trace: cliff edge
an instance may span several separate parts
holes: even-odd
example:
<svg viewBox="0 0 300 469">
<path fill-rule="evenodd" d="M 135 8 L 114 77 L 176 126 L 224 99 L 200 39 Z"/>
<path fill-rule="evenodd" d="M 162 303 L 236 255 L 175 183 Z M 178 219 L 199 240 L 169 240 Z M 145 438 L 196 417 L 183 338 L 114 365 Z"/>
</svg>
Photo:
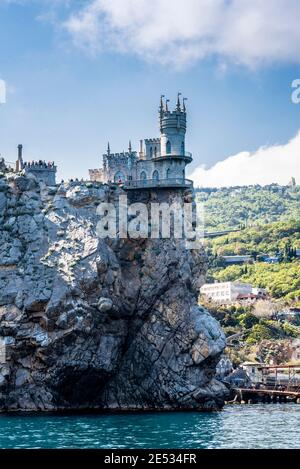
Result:
<svg viewBox="0 0 300 469">
<path fill-rule="evenodd" d="M 2 346 L 0 369 L 0 411 L 26 411 L 80 409 L 146 410 L 155 409 L 190 409 L 209 410 L 221 407 L 226 390 L 215 378 L 215 367 L 225 346 L 225 338 L 218 324 L 206 310 L 197 305 L 197 297 L 206 269 L 203 251 L 188 251 L 180 240 L 145 239 L 141 240 L 100 240 L 96 233 L 97 216 L 96 207 L 102 201 L 114 202 L 120 189 L 106 185 L 75 182 L 65 183 L 55 187 L 41 186 L 33 176 L 25 176 L 2 171 L 0 175 L 0 339 Z"/>
</svg>

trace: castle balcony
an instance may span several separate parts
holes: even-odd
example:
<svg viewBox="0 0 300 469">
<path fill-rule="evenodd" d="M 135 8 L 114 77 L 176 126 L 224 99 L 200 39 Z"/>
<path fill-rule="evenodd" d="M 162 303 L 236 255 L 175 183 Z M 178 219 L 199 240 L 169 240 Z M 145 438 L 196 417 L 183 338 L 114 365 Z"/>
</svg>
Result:
<svg viewBox="0 0 300 469">
<path fill-rule="evenodd" d="M 125 190 L 137 189 L 141 189 L 164 188 L 193 188 L 193 181 L 188 179 L 178 178 L 171 178 L 167 179 L 159 179 L 161 180 L 154 179 L 132 180 L 128 180 L 122 185 Z"/>
<path fill-rule="evenodd" d="M 161 156 L 155 157 L 151 159 L 155 161 L 160 161 L 167 160 L 171 158 L 173 159 L 184 160 L 187 164 L 191 162 L 193 158 L 192 157 L 192 153 L 188 152 L 185 152 L 184 155 L 180 154 L 172 154 L 172 153 Z"/>
</svg>

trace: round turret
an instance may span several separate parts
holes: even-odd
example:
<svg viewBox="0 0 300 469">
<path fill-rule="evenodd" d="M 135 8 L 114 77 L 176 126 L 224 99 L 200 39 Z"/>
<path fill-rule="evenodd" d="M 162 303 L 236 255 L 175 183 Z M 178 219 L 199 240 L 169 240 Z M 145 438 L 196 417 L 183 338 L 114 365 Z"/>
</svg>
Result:
<svg viewBox="0 0 300 469">
<path fill-rule="evenodd" d="M 164 107 L 162 100 L 161 102 L 160 111 L 160 120 L 161 142 L 161 156 L 185 156 L 185 145 L 186 123 L 186 112 L 184 102 L 181 106 L 179 95 L 178 93 L 177 104 L 175 110 L 171 112 L 168 108 L 168 99 Z"/>
</svg>

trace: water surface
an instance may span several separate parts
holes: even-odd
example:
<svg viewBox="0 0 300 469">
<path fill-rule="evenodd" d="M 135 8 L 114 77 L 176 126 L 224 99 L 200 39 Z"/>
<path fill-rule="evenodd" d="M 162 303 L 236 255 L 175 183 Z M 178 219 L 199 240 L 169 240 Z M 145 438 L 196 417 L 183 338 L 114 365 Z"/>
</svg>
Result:
<svg viewBox="0 0 300 469">
<path fill-rule="evenodd" d="M 239 405 L 226 406 L 223 411 L 212 413 L 181 412 L 167 413 L 145 413 L 86 415 L 50 415 L 46 414 L 30 415 L 14 415 L 0 414 L 0 448 L 128 448 L 132 449 L 139 448 L 294 448 L 300 448 L 300 405 L 290 404 L 260 404 L 256 405 Z"/>
</svg>

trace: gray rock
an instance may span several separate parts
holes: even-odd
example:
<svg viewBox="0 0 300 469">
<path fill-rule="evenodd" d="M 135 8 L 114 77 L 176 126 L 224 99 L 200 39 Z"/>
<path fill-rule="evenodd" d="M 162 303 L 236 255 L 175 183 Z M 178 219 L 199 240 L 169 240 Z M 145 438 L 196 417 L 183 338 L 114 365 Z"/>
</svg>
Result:
<svg viewBox="0 0 300 469">
<path fill-rule="evenodd" d="M 222 407 L 226 393 L 225 387 L 215 378 L 215 368 L 225 347 L 225 338 L 218 324 L 197 302 L 199 288 L 204 280 L 206 261 L 204 253 L 187 251 L 182 240 L 98 239 L 96 233 L 97 218 L 96 205 L 103 201 L 115 203 L 121 189 L 114 190 L 109 185 L 98 187 L 92 184 L 88 187 L 83 183 L 64 183 L 57 189 L 38 188 L 36 179 L 7 173 L 0 179 L 5 196 L 0 227 L 0 339 L 5 339 L 8 373 L 2 376 L 0 410 L 50 410 L 92 408 L 129 410 L 158 409 L 213 409 Z M 170 191 L 164 191 L 160 194 L 151 194 L 146 200 L 172 201 L 177 195 Z M 135 195 L 136 201 L 142 201 L 142 195 Z"/>
<path fill-rule="evenodd" d="M 15 384 L 16 387 L 20 387 L 22 386 L 29 381 L 30 377 L 30 373 L 27 369 L 19 368 L 16 373 Z"/>
<path fill-rule="evenodd" d="M 0 373 L 0 388 L 6 384 L 7 382 L 4 376 Z"/>
<path fill-rule="evenodd" d="M 101 297 L 98 302 L 98 307 L 99 311 L 104 313 L 109 311 L 112 309 L 113 305 L 113 303 L 111 299 L 103 297 Z"/>
<path fill-rule="evenodd" d="M 0 212 L 1 212 L 5 209 L 6 205 L 7 197 L 6 199 L 6 194 L 4 192 L 0 192 Z"/>
</svg>

